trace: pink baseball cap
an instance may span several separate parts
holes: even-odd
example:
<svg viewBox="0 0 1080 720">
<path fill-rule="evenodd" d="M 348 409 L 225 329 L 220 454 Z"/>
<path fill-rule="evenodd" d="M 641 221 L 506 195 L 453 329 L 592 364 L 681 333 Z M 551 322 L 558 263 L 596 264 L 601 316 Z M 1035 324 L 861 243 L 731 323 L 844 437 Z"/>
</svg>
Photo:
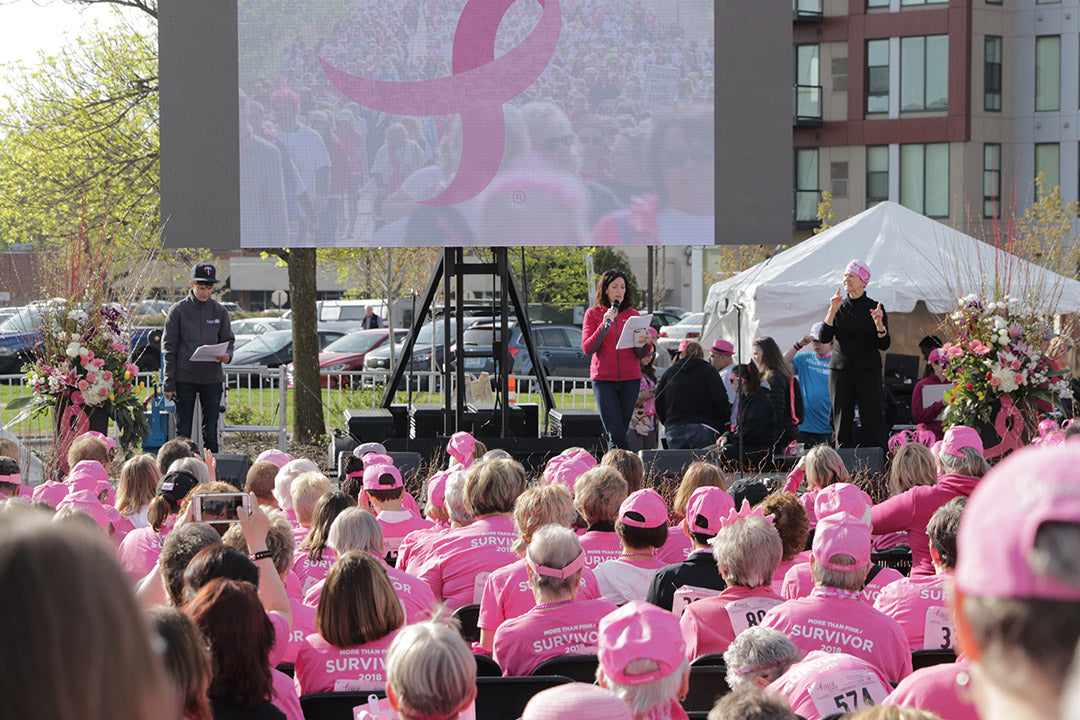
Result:
<svg viewBox="0 0 1080 720">
<path fill-rule="evenodd" d="M 733 345 L 731 342 L 721 339 L 715 340 L 710 348 L 710 351 L 723 355 L 734 355 L 735 350 Z"/>
<path fill-rule="evenodd" d="M 362 462 L 365 468 L 371 465 L 394 465 L 393 458 L 386 454 L 368 453 L 362 457 Z"/>
<path fill-rule="evenodd" d="M 1080 586 L 1061 583 L 1043 570 L 1035 560 L 1035 542 L 1039 529 L 1049 523 L 1080 525 L 1080 447 L 1072 443 L 1052 446 L 1038 446 L 1020 450 L 998 465 L 980 481 L 965 507 L 958 534 L 956 582 L 958 588 L 968 595 L 1003 598 L 1034 598 L 1063 601 L 1080 601 Z"/>
<path fill-rule="evenodd" d="M 969 447 L 978 451 L 980 455 L 985 451 L 981 438 L 973 428 L 959 425 L 950 428 L 945 432 L 940 449 L 940 452 L 959 458 L 963 458 L 962 448 Z"/>
<path fill-rule="evenodd" d="M 584 683 L 568 683 L 544 690 L 532 696 L 525 708 L 520 720 L 561 720 L 573 714 L 587 715 L 592 720 L 632 720 L 633 715 L 629 705 L 607 689 Z"/>
<path fill-rule="evenodd" d="M 840 512 L 844 512 L 869 524 L 872 507 L 872 499 L 865 491 L 850 483 L 835 483 L 819 490 L 814 500 L 814 516 L 820 518 Z"/>
<path fill-rule="evenodd" d="M 845 274 L 850 273 L 854 274 L 860 278 L 864 285 L 868 283 L 871 277 L 871 272 L 869 266 L 863 261 L 859 259 L 854 259 L 845 267 Z"/>
<path fill-rule="evenodd" d="M 636 686 L 643 685 L 668 676 L 679 668 L 685 660 L 685 647 L 678 620 L 671 612 L 647 602 L 635 600 L 623 605 L 600 620 L 598 627 L 598 661 L 605 675 L 620 685 Z M 641 659 L 648 659 L 656 662 L 659 667 L 654 671 L 638 675 L 627 674 L 626 669 L 631 662 Z"/>
<path fill-rule="evenodd" d="M 89 431 L 83 434 L 85 435 L 95 437 L 105 443 L 107 449 L 111 451 L 116 448 L 117 444 L 116 440 L 109 437 L 98 431 Z"/>
<path fill-rule="evenodd" d="M 668 522 L 668 510 L 667 505 L 663 498 L 654 489 L 642 489 L 630 494 L 621 504 L 619 510 L 619 518 L 624 525 L 642 528 L 655 528 L 664 525 Z"/>
<path fill-rule="evenodd" d="M 446 507 L 445 498 L 445 492 L 446 482 L 450 474 L 450 471 L 440 471 L 429 478 L 427 485 L 427 503 L 435 507 Z"/>
<path fill-rule="evenodd" d="M 928 362 L 932 363 L 940 361 L 945 361 L 946 359 L 942 351 L 938 348 L 934 348 L 929 352 L 928 357 Z"/>
<path fill-rule="evenodd" d="M 717 487 L 710 486 L 697 488 L 689 498 L 684 523 L 689 532 L 714 536 L 720 531 L 722 519 L 735 509 L 735 503 L 729 494 Z"/>
<path fill-rule="evenodd" d="M 362 484 L 364 491 L 381 490 L 391 490 L 403 487 L 403 481 L 400 472 L 391 464 L 366 464 Z"/>
<path fill-rule="evenodd" d="M 107 471 L 101 463 L 95 460 L 82 460 L 75 464 L 71 469 L 65 481 L 73 490 L 87 490 L 92 492 L 96 495 L 109 485 L 109 480 Z"/>
<path fill-rule="evenodd" d="M 656 340 L 659 336 L 659 330 L 654 327 L 650 325 L 648 329 L 651 337 Z"/>
<path fill-rule="evenodd" d="M 682 339 L 678 347 L 678 352 L 683 353 L 687 346 L 691 341 L 688 339 Z"/>
<path fill-rule="evenodd" d="M 582 448 L 577 448 L 570 450 L 564 451 L 561 455 L 575 459 L 581 462 L 588 468 L 596 466 L 598 462 L 594 456 L 586 450 Z"/>
<path fill-rule="evenodd" d="M 863 568 L 869 564 L 871 556 L 871 531 L 869 525 L 858 518 L 844 512 L 838 512 L 818 520 L 812 545 L 812 554 L 814 561 L 818 564 L 835 571 L 848 572 Z M 847 565 L 831 562 L 831 558 L 838 554 L 847 554 L 855 559 L 855 565 Z"/>
<path fill-rule="evenodd" d="M 273 462 L 279 469 L 283 466 L 294 459 L 291 455 L 278 449 L 268 449 L 258 455 L 255 462 L 266 461 Z"/>
<path fill-rule="evenodd" d="M 590 469 L 589 465 L 581 459 L 565 456 L 562 461 L 548 466 L 545 470 L 544 477 L 549 483 L 561 485 L 573 492 L 578 478 Z"/>
<path fill-rule="evenodd" d="M 448 454 L 460 463 L 467 469 L 473 463 L 473 452 L 475 448 L 476 442 L 475 438 L 469 433 L 464 431 L 460 431 L 453 434 L 450 438 L 446 448 Z"/>
<path fill-rule="evenodd" d="M 86 512 L 96 522 L 99 527 L 104 529 L 110 523 L 104 507 L 98 500 L 95 494 L 89 490 L 80 490 L 73 492 L 69 492 L 67 496 L 58 503 L 57 510 L 70 506 Z"/>
</svg>

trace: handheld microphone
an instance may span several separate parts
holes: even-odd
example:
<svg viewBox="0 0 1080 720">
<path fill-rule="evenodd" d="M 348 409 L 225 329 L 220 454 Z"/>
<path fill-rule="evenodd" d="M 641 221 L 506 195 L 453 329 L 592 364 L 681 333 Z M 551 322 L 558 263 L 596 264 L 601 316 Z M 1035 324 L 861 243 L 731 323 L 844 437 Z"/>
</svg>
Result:
<svg viewBox="0 0 1080 720">
<path fill-rule="evenodd" d="M 620 303 L 621 302 L 617 299 L 616 299 L 612 301 L 611 306 L 615 311 L 616 316 L 619 313 Z"/>
</svg>

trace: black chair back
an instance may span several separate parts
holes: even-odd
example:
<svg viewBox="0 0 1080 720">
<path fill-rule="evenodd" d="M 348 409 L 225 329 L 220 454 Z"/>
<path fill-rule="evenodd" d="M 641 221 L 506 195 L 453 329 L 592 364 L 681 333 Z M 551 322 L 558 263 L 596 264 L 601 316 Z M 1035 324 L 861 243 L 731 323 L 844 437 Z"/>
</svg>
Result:
<svg viewBox="0 0 1080 720">
<path fill-rule="evenodd" d="M 530 676 L 526 677 L 477 677 L 476 720 L 505 720 L 521 717 L 528 701 L 536 694 L 547 689 L 571 682 L 570 678 L 559 676 Z"/>
<path fill-rule="evenodd" d="M 370 696 L 374 695 L 381 699 L 386 697 L 385 690 L 375 691 L 337 692 L 324 692 L 307 694 L 300 697 L 301 707 L 305 720 L 353 720 L 353 708 L 367 703 Z"/>
<path fill-rule="evenodd" d="M 913 670 L 917 670 L 923 668 L 939 664 L 947 664 L 956 662 L 956 654 L 954 650 L 945 650 L 931 649 L 913 651 L 912 656 Z"/>
<path fill-rule="evenodd" d="M 598 658 L 594 655 L 567 655 L 548 659 L 542 662 L 529 674 L 533 676 L 565 676 L 577 682 L 591 684 L 596 681 L 596 672 L 598 665 Z"/>
<path fill-rule="evenodd" d="M 726 667 L 722 665 L 691 665 L 687 697 L 682 702 L 683 708 L 688 712 L 707 712 L 711 710 L 717 699 L 730 691 L 726 679 Z"/>
<path fill-rule="evenodd" d="M 462 636 L 466 642 L 479 642 L 480 638 L 480 630 L 477 626 L 480 608 L 479 604 L 474 603 L 465 605 L 452 612 L 452 617 L 457 619 L 460 624 L 460 631 Z"/>
<path fill-rule="evenodd" d="M 502 677 L 502 671 L 499 665 L 489 656 L 478 654 L 474 654 L 477 667 L 477 677 Z"/>
</svg>

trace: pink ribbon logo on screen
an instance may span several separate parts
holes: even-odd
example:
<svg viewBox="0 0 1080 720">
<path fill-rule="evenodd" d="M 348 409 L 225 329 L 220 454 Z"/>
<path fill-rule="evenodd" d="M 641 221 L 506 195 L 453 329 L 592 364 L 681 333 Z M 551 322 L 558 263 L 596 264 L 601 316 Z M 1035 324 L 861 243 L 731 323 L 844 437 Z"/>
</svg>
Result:
<svg viewBox="0 0 1080 720">
<path fill-rule="evenodd" d="M 515 0 L 469 0 L 464 7 L 455 31 L 452 49 L 452 73 L 450 77 L 410 82 L 378 81 L 349 74 L 333 67 L 320 57 L 323 70 L 330 82 L 344 95 L 360 105 L 389 114 L 423 116 L 460 115 L 462 138 L 461 160 L 454 178 L 441 194 L 425 202 L 430 205 L 452 205 L 475 197 L 491 182 L 500 166 L 505 148 L 506 132 L 502 105 L 520 94 L 540 76 L 555 53 L 561 29 L 561 18 L 558 0 L 537 0 L 543 11 L 535 28 L 520 44 L 497 59 L 494 55 L 496 35 L 502 18 Z"/>
</svg>

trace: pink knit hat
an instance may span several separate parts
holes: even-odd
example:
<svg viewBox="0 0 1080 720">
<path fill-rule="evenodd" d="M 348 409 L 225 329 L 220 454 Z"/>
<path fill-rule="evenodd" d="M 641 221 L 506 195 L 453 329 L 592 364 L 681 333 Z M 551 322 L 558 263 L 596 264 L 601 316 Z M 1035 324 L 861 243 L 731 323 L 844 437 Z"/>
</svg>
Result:
<svg viewBox="0 0 1080 720">
<path fill-rule="evenodd" d="M 668 676 L 681 666 L 685 658 L 685 647 L 678 620 L 671 612 L 646 602 L 636 600 L 625 604 L 601 619 L 598 628 L 598 659 L 604 674 L 618 684 L 632 686 L 643 685 Z M 632 661 L 646 659 L 656 662 L 659 667 L 650 673 L 632 675 L 627 673 L 626 668 Z"/>
<path fill-rule="evenodd" d="M 814 515 L 818 518 L 826 517 L 838 512 L 844 512 L 869 524 L 872 505 L 872 498 L 864 491 L 851 483 L 835 483 L 819 490 L 814 500 Z"/>
<path fill-rule="evenodd" d="M 464 431 L 460 431 L 453 434 L 449 440 L 446 449 L 449 455 L 466 468 L 470 467 L 474 459 L 473 452 L 475 448 L 476 442 L 475 438 L 469 433 Z"/>
<path fill-rule="evenodd" d="M 666 524 L 668 520 L 668 510 L 666 502 L 654 489 L 642 489 L 630 494 L 621 504 L 619 510 L 620 521 L 627 526 L 643 528 L 655 528 Z"/>
<path fill-rule="evenodd" d="M 955 457 L 963 458 L 962 448 L 969 447 L 978 451 L 981 456 L 985 450 L 981 439 L 976 430 L 969 427 L 957 425 L 950 428 L 945 432 L 940 451 Z"/>
<path fill-rule="evenodd" d="M 403 487 L 403 481 L 400 473 L 392 464 L 366 464 L 362 483 L 364 491 L 381 490 L 391 490 Z"/>
<path fill-rule="evenodd" d="M 58 510 L 68 507 L 74 507 L 87 513 L 96 522 L 99 527 L 104 529 L 109 522 L 105 509 L 91 490 L 77 490 L 68 494 L 57 506 Z"/>
<path fill-rule="evenodd" d="M 283 466 L 294 459 L 291 455 L 278 449 L 271 448 L 262 452 L 256 458 L 255 462 L 266 461 L 273 462 L 279 469 Z"/>
<path fill-rule="evenodd" d="M 850 273 L 854 274 L 860 278 L 864 285 L 869 283 L 871 276 L 871 272 L 869 266 L 863 261 L 859 259 L 854 259 L 845 267 L 845 274 Z"/>
<path fill-rule="evenodd" d="M 633 716 L 630 707 L 612 692 L 599 686 L 582 683 L 568 683 L 544 690 L 532 696 L 525 708 L 520 720 L 562 720 L 571 716 L 586 716 L 591 720 L 632 720 Z"/>
<path fill-rule="evenodd" d="M 1040 528 L 1050 523 L 1080 526 L 1080 446 L 1070 443 L 1053 446 L 1041 446 L 1020 450 L 998 465 L 980 481 L 965 507 L 958 534 L 956 584 L 964 593 L 974 596 L 1004 598 L 1034 598 L 1063 601 L 1080 601 L 1080 585 L 1068 585 L 1054 579 L 1035 558 L 1035 542 Z"/>
<path fill-rule="evenodd" d="M 715 536 L 721 528 L 721 520 L 735 509 L 735 503 L 729 494 L 717 487 L 709 486 L 696 489 L 689 498 L 684 523 L 689 532 Z"/>
<path fill-rule="evenodd" d="M 812 545 L 812 555 L 815 563 L 836 571 L 849 572 L 863 568 L 869 564 L 871 556 L 871 531 L 869 525 L 858 518 L 843 512 L 838 512 L 818 520 Z M 839 553 L 852 556 L 855 560 L 855 565 L 846 565 L 832 562 L 831 558 Z"/>
</svg>

